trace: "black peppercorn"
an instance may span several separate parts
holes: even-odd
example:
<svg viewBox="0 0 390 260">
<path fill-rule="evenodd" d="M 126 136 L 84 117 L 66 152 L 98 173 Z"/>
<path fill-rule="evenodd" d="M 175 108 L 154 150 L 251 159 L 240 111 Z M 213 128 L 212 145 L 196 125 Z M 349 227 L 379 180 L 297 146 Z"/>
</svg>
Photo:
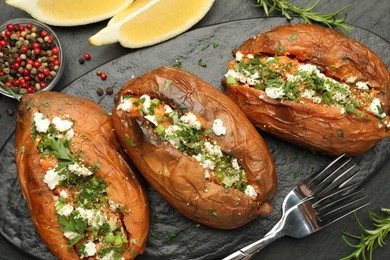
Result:
<svg viewBox="0 0 390 260">
<path fill-rule="evenodd" d="M 80 64 L 84 64 L 85 62 L 86 61 L 82 58 L 79 58 L 79 62 Z"/>
<path fill-rule="evenodd" d="M 107 87 L 106 90 L 106 94 L 111 95 L 113 94 L 113 87 Z"/>
<path fill-rule="evenodd" d="M 102 96 L 104 94 L 104 90 L 102 88 L 98 88 L 97 87 L 96 92 L 99 96 Z"/>
</svg>

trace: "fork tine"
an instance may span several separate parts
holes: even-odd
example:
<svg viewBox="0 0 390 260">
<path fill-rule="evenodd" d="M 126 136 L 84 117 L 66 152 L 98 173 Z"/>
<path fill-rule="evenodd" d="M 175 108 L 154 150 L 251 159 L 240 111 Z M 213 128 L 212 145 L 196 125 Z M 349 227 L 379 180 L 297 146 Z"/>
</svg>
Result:
<svg viewBox="0 0 390 260">
<path fill-rule="evenodd" d="M 320 224 L 323 227 L 328 225 L 349 214 L 370 204 L 371 202 L 366 200 L 367 195 L 363 194 L 363 190 L 359 191 L 346 196 L 320 208 L 316 208 L 316 211 L 319 218 Z"/>
<path fill-rule="evenodd" d="M 316 200 L 316 204 L 319 204 L 328 199 L 332 197 L 337 197 L 338 195 L 343 196 L 345 196 L 351 192 L 357 187 L 359 183 L 354 183 L 347 186 L 341 188 L 332 193 L 328 194 L 325 195 L 327 196 L 320 197 L 319 196 L 317 200 L 317 196 L 315 196 Z"/>
<path fill-rule="evenodd" d="M 351 171 L 355 168 L 356 164 L 354 164 L 351 166 L 339 175 L 332 181 L 323 185 L 319 185 L 313 192 L 319 196 L 322 194 L 326 194 L 328 191 L 332 191 L 335 188 L 339 189 L 344 187 L 353 180 L 360 171 L 360 169 L 358 169 L 353 172 Z M 341 169 L 339 167 L 339 169 L 337 171 Z"/>
<path fill-rule="evenodd" d="M 346 155 L 344 154 L 342 154 L 328 165 L 321 171 L 320 172 L 315 174 L 308 177 L 303 181 L 305 185 L 309 185 L 310 184 L 314 181 L 319 179 L 324 172 L 325 172 L 340 160 Z"/>
</svg>

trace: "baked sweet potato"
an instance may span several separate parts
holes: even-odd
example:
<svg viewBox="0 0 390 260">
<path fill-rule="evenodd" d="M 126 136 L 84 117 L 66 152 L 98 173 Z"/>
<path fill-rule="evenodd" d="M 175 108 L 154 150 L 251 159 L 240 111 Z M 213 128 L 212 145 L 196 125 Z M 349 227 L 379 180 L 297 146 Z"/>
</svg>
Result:
<svg viewBox="0 0 390 260">
<path fill-rule="evenodd" d="M 126 149 L 127 153 L 147 180 L 163 198 L 184 215 L 193 220 L 212 227 L 223 229 L 231 229 L 243 225 L 258 216 L 271 213 L 271 207 L 268 202 L 272 197 L 276 188 L 276 176 L 273 161 L 265 143 L 257 131 L 238 107 L 228 98 L 219 91 L 194 75 L 178 68 L 162 67 L 129 81 L 122 89 L 112 113 L 114 127 L 121 143 Z"/>
<path fill-rule="evenodd" d="M 295 24 L 277 27 L 247 40 L 234 53 L 235 60 L 229 62 L 228 71 L 223 82 L 227 87 L 227 95 L 238 104 L 255 126 L 280 138 L 322 153 L 333 155 L 345 154 L 352 156 L 356 156 L 370 149 L 380 140 L 390 135 L 390 99 L 390 76 L 387 68 L 378 56 L 365 46 L 331 29 L 309 24 Z"/>
<path fill-rule="evenodd" d="M 16 127 L 16 161 L 20 185 L 30 211 L 33 223 L 39 235 L 54 255 L 60 259 L 78 259 L 83 257 L 94 258 L 113 257 L 131 259 L 144 251 L 149 228 L 149 211 L 145 191 L 136 176 L 120 154 L 120 145 L 114 132 L 109 114 L 96 103 L 84 99 L 53 92 L 42 92 L 23 96 L 18 111 Z"/>
</svg>

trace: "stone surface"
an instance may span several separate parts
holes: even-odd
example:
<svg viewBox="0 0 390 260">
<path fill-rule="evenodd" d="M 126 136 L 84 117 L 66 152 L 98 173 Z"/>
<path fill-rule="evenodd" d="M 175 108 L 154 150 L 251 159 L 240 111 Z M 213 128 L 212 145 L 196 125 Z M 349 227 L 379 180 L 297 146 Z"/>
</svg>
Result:
<svg viewBox="0 0 390 260">
<path fill-rule="evenodd" d="M 259 218 L 240 228 L 228 231 L 214 229 L 200 225 L 184 217 L 168 204 L 149 185 L 148 192 L 152 216 L 150 235 L 145 253 L 139 259 L 214 259 L 219 258 L 260 238 L 275 224 L 280 216 L 280 207 L 286 193 L 306 176 L 324 167 L 332 158 L 313 153 L 270 136 L 263 134 L 273 156 L 277 170 L 279 181 L 277 193 L 273 201 L 274 213 L 267 218 Z M 113 96 L 105 95 L 101 97 L 96 94 L 96 88 L 101 87 L 113 86 L 116 93 L 132 76 L 139 76 L 148 71 L 163 65 L 173 65 L 177 59 L 183 59 L 183 68 L 197 75 L 223 91 L 220 81 L 226 71 L 227 61 L 231 59 L 231 50 L 239 46 L 243 40 L 272 27 L 287 22 L 282 18 L 270 18 L 266 19 L 253 19 L 224 23 L 194 30 L 159 45 L 130 52 L 97 68 L 108 74 L 108 80 L 102 81 L 93 70 L 72 82 L 61 91 L 72 95 L 84 97 L 99 103 L 109 112 L 113 105 Z M 12 135 L 0 153 L 0 182 L 2 186 L 0 193 L 0 232 L 19 249 L 42 259 L 52 259 L 53 257 L 47 250 L 33 228 L 26 205 L 21 195 L 16 173 L 14 157 L 14 138 Z M 390 157 L 390 139 L 381 141 L 374 149 L 355 159 L 361 170 L 359 177 L 360 182 L 367 182 Z M 368 46 L 381 56 L 387 65 L 390 66 L 390 44 L 381 38 L 363 29 L 356 28 L 350 36 Z M 208 65 L 204 68 L 197 64 L 200 59 Z M 168 234 L 178 234 L 177 240 L 172 240 Z M 328 234 L 328 239 L 334 239 L 335 232 Z M 321 244 L 321 236 L 316 236 L 317 242 Z M 344 245 L 340 238 L 339 246 Z"/>
</svg>

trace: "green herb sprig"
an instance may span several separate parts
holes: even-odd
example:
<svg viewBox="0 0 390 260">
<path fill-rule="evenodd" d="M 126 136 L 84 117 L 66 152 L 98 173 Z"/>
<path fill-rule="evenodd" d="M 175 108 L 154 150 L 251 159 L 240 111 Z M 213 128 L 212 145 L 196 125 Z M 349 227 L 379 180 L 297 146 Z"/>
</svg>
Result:
<svg viewBox="0 0 390 260">
<path fill-rule="evenodd" d="M 307 23 L 315 22 L 319 23 L 324 24 L 331 28 L 336 27 L 345 33 L 349 32 L 353 29 L 345 24 L 347 13 L 341 18 L 337 18 L 335 17 L 350 6 L 350 4 L 345 6 L 337 11 L 327 14 L 322 14 L 313 10 L 317 7 L 321 0 L 317 0 L 313 5 L 308 6 L 309 0 L 306 0 L 304 4 L 300 6 L 293 5 L 289 0 L 257 0 L 257 4 L 255 6 L 263 8 L 266 15 L 267 16 L 275 10 L 281 11 L 282 15 L 291 20 L 293 16 L 297 16 L 303 19 Z"/>
<path fill-rule="evenodd" d="M 341 259 L 342 260 L 361 259 L 373 259 L 373 251 L 378 247 L 382 247 L 386 244 L 384 241 L 390 231 L 390 209 L 385 208 L 381 208 L 382 212 L 386 213 L 388 216 L 380 216 L 368 210 L 369 217 L 373 222 L 375 229 L 369 230 L 363 227 L 363 226 L 355 214 L 355 217 L 359 226 L 366 234 L 366 235 L 363 234 L 359 236 L 346 233 L 343 234 L 343 240 L 350 246 L 355 249 L 351 254 Z M 359 242 L 355 244 L 349 241 L 350 238 L 354 239 Z M 369 258 L 366 257 L 368 253 Z"/>
<path fill-rule="evenodd" d="M 20 101 L 20 97 L 19 96 L 15 94 L 16 93 L 2 82 L 7 79 L 8 76 L 3 76 L 1 77 L 0 78 L 0 87 L 6 91 L 18 101 Z"/>
</svg>

